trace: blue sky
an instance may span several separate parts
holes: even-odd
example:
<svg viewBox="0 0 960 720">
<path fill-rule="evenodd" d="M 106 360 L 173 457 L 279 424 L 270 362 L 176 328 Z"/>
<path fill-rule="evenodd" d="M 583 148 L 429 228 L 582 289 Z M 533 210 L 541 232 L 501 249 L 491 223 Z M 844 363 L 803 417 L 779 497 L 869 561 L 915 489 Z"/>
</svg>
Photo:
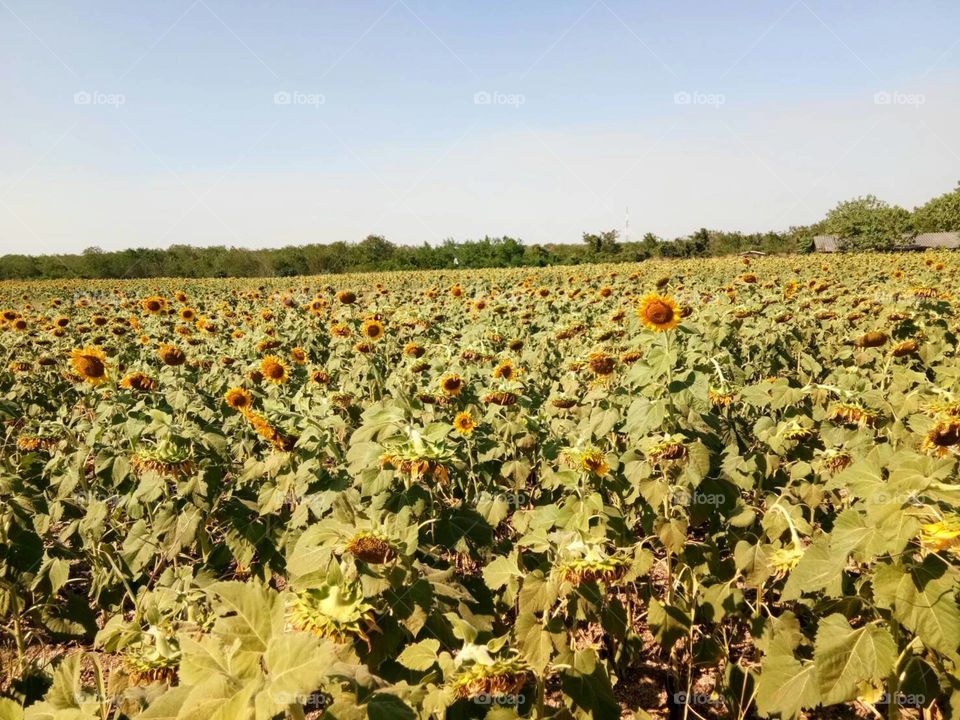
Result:
<svg viewBox="0 0 960 720">
<path fill-rule="evenodd" d="M 475 3 L 404 0 L 341 3 L 175 0 L 159 3 L 0 0 L 0 249 L 56 252 L 174 244 L 264 246 L 359 239 L 372 232 L 404 244 L 507 234 L 532 242 L 577 242 L 582 232 L 622 226 L 629 206 L 631 235 L 683 236 L 701 226 L 752 231 L 812 222 L 839 200 L 868 192 L 909 207 L 953 188 L 960 177 L 960 6 L 955 2 L 887 2 L 803 0 L 704 2 L 540 1 Z"/>
</svg>

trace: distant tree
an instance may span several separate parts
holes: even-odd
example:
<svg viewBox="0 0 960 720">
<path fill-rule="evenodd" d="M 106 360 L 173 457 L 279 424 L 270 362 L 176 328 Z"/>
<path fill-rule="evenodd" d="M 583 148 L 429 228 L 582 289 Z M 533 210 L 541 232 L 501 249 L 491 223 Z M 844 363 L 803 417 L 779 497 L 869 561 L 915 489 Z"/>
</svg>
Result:
<svg viewBox="0 0 960 720">
<path fill-rule="evenodd" d="M 396 246 L 387 240 L 384 236 L 370 234 L 356 246 L 360 252 L 363 263 L 372 267 L 382 267 L 392 259 L 396 250 Z"/>
<path fill-rule="evenodd" d="M 931 232 L 960 231 L 960 182 L 957 187 L 952 191 L 932 199 L 925 204 L 915 209 L 913 213 L 914 229 L 918 232 Z"/>
<path fill-rule="evenodd" d="M 823 228 L 826 233 L 838 236 L 841 248 L 845 250 L 887 250 L 904 243 L 904 235 L 912 231 L 912 218 L 908 211 L 898 206 L 892 206 L 872 195 L 867 195 L 852 200 L 841 202 L 829 212 L 823 224 Z"/>
<path fill-rule="evenodd" d="M 584 243 L 590 248 L 593 253 L 612 253 L 617 251 L 617 242 L 619 235 L 618 230 L 610 230 L 599 233 L 583 233 L 582 238 Z"/>
<path fill-rule="evenodd" d="M 647 232 L 642 238 L 639 244 L 639 249 L 643 257 L 654 257 L 660 254 L 660 249 L 661 239 L 652 232 Z"/>
</svg>

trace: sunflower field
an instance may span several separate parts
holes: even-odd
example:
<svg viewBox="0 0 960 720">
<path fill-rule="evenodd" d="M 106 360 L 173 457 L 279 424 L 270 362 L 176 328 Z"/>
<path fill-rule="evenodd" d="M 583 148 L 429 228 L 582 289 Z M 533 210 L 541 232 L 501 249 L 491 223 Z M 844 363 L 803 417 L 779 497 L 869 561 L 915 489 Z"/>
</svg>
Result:
<svg viewBox="0 0 960 720">
<path fill-rule="evenodd" d="M 947 253 L 713 259 L 533 269 L 400 273 L 251 280 L 151 280 L 0 283 L 0 720 L 196 720 L 488 718 L 960 718 L 960 483 L 959 260 Z"/>
</svg>

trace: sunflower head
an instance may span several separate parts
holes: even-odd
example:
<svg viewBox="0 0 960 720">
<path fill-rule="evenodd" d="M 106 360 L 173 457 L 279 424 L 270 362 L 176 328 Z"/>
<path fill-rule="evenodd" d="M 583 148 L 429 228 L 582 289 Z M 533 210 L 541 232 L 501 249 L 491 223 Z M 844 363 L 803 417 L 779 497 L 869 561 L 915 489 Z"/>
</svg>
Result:
<svg viewBox="0 0 960 720">
<path fill-rule="evenodd" d="M 647 295 L 642 299 L 637 312 L 640 319 L 645 326 L 655 331 L 664 331 L 676 328 L 679 320 L 679 309 L 677 303 L 668 296 L 652 293 Z"/>
<path fill-rule="evenodd" d="M 158 350 L 158 354 L 162 362 L 169 366 L 182 366 L 186 361 L 186 355 L 178 348 L 168 344 L 161 344 Z"/>
<path fill-rule="evenodd" d="M 351 291 L 341 291 L 337 293 L 336 297 L 339 302 L 346 305 L 351 305 L 355 303 L 357 298 L 355 293 Z"/>
<path fill-rule="evenodd" d="M 453 422 L 453 427 L 455 431 L 463 435 L 469 435 L 472 433 L 476 426 L 475 422 L 470 411 L 463 411 L 456 415 Z"/>
<path fill-rule="evenodd" d="M 871 348 L 883 346 L 888 340 L 887 335 L 881 331 L 871 331 L 863 334 L 856 339 L 854 344 L 858 347 L 863 348 Z"/>
<path fill-rule="evenodd" d="M 606 377 L 610 375 L 614 372 L 616 361 L 613 357 L 603 352 L 593 352 L 588 357 L 587 364 L 593 374 L 599 377 Z"/>
<path fill-rule="evenodd" d="M 880 418 L 879 413 L 863 406 L 858 403 L 837 403 L 830 411 L 828 418 L 832 421 L 843 424 L 873 427 L 877 424 Z"/>
<path fill-rule="evenodd" d="M 943 458 L 951 452 L 960 452 L 960 419 L 953 416 L 943 416 L 927 433 L 922 443 L 922 449 Z"/>
<path fill-rule="evenodd" d="M 368 318 L 363 321 L 361 328 L 362 335 L 367 339 L 375 341 L 380 339 L 384 334 L 384 326 L 383 322 L 375 318 Z"/>
<path fill-rule="evenodd" d="M 443 376 L 439 381 L 439 385 L 442 392 L 449 397 L 454 397 L 460 394 L 464 386 L 464 379 L 459 375 L 454 373 L 450 373 Z"/>
<path fill-rule="evenodd" d="M 252 396 L 250 392 L 243 388 L 239 387 L 231 387 L 226 392 L 223 399 L 230 408 L 243 412 L 249 409 L 252 405 Z"/>
<path fill-rule="evenodd" d="M 506 698 L 518 695 L 530 679 L 530 668 L 520 659 L 498 659 L 486 662 L 474 662 L 458 673 L 451 683 L 454 695 L 457 699 L 490 698 Z"/>
<path fill-rule="evenodd" d="M 106 356 L 101 348 L 88 346 L 81 349 L 73 349 L 70 355 L 72 365 L 76 374 L 85 381 L 93 385 L 97 385 L 106 381 L 107 377 Z"/>
<path fill-rule="evenodd" d="M 325 583 L 319 587 L 300 592 L 292 598 L 288 611 L 289 623 L 293 628 L 341 643 L 346 643 L 357 637 L 367 640 L 367 633 L 374 625 L 374 607 L 365 601 L 360 584 Z"/>
<path fill-rule="evenodd" d="M 165 312 L 167 308 L 167 301 L 164 297 L 155 295 L 146 298 L 141 301 L 141 304 L 143 308 L 147 313 L 156 315 Z"/>
<path fill-rule="evenodd" d="M 895 357 L 903 357 L 917 353 L 919 349 L 919 343 L 914 339 L 908 339 L 899 343 L 892 348 L 890 352 Z"/>
<path fill-rule="evenodd" d="M 303 348 L 299 347 L 294 347 L 290 352 L 290 357 L 291 361 L 299 365 L 304 365 L 307 361 L 307 356 L 306 352 Z"/>
<path fill-rule="evenodd" d="M 267 355 L 263 358 L 260 365 L 260 370 L 265 380 L 275 384 L 283 384 L 288 378 L 288 370 L 286 364 L 279 357 Z"/>
<path fill-rule="evenodd" d="M 380 564 L 391 561 L 396 556 L 396 552 L 388 540 L 377 532 L 363 531 L 353 536 L 348 542 L 345 548 L 347 552 L 362 561 L 371 564 Z"/>
<path fill-rule="evenodd" d="M 141 372 L 131 372 L 124 377 L 120 383 L 121 387 L 139 392 L 150 392 L 156 389 L 157 385 L 156 381 L 149 376 Z"/>
<path fill-rule="evenodd" d="M 500 362 L 495 368 L 493 372 L 493 377 L 509 381 L 516 376 L 517 372 L 511 359 L 507 358 Z"/>
<path fill-rule="evenodd" d="M 919 539 L 922 547 L 933 552 L 949 551 L 956 553 L 960 547 L 960 516 L 947 516 L 941 520 L 921 526 Z"/>
</svg>

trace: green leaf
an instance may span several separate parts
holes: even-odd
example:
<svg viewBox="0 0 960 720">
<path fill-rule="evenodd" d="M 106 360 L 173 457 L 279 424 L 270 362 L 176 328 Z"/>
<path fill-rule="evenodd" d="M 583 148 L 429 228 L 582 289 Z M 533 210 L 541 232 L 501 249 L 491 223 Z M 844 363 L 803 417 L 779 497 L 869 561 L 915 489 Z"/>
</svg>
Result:
<svg viewBox="0 0 960 720">
<path fill-rule="evenodd" d="M 242 649 L 260 652 L 265 652 L 274 634 L 283 627 L 283 607 L 277 593 L 269 588 L 258 583 L 231 581 L 215 583 L 210 590 L 220 598 L 218 609 L 221 615 L 213 630 L 228 643 L 239 639 Z"/>
<path fill-rule="evenodd" d="M 508 556 L 498 556 L 488 565 L 483 569 L 483 578 L 488 587 L 492 590 L 497 590 L 505 586 L 512 578 L 521 576 L 521 574 L 517 566 L 517 553 L 515 551 Z"/>
<path fill-rule="evenodd" d="M 801 709 L 814 707 L 821 703 L 815 672 L 815 663 L 801 663 L 790 654 L 776 654 L 765 657 L 762 662 L 760 675 L 757 685 L 757 709 L 764 716 L 778 715 L 781 720 L 792 720 L 800 715 Z"/>
<path fill-rule="evenodd" d="M 870 624 L 854 630 L 842 614 L 833 614 L 820 621 L 815 642 L 814 657 L 818 687 L 823 703 L 829 705 L 856 699 L 858 684 L 866 681 L 881 682 L 892 670 L 898 654 L 894 640 L 888 631 L 878 625 Z"/>
<path fill-rule="evenodd" d="M 437 639 L 426 639 L 417 643 L 408 646 L 398 655 L 397 660 L 400 664 L 409 669 L 420 672 L 426 671 L 437 662 L 440 643 Z"/>
<path fill-rule="evenodd" d="M 514 628 L 515 635 L 520 652 L 529 665 L 539 674 L 545 669 L 551 658 L 553 645 L 550 634 L 532 613 L 521 613 L 517 618 Z"/>
<path fill-rule="evenodd" d="M 960 641 L 960 610 L 954 597 L 955 580 L 946 564 L 934 555 L 927 555 L 922 565 L 907 570 L 897 565 L 884 565 L 877 568 L 874 575 L 874 592 L 878 606 L 885 608 L 892 608 L 894 617 L 906 627 L 918 635 L 926 646 L 949 656 L 955 655 Z"/>
<path fill-rule="evenodd" d="M 843 553 L 834 551 L 830 546 L 830 535 L 822 535 L 807 547 L 799 562 L 790 574 L 782 594 L 782 600 L 786 601 L 799 599 L 802 593 L 825 590 L 829 596 L 839 596 L 843 571 L 846 566 L 847 558 Z"/>
</svg>

